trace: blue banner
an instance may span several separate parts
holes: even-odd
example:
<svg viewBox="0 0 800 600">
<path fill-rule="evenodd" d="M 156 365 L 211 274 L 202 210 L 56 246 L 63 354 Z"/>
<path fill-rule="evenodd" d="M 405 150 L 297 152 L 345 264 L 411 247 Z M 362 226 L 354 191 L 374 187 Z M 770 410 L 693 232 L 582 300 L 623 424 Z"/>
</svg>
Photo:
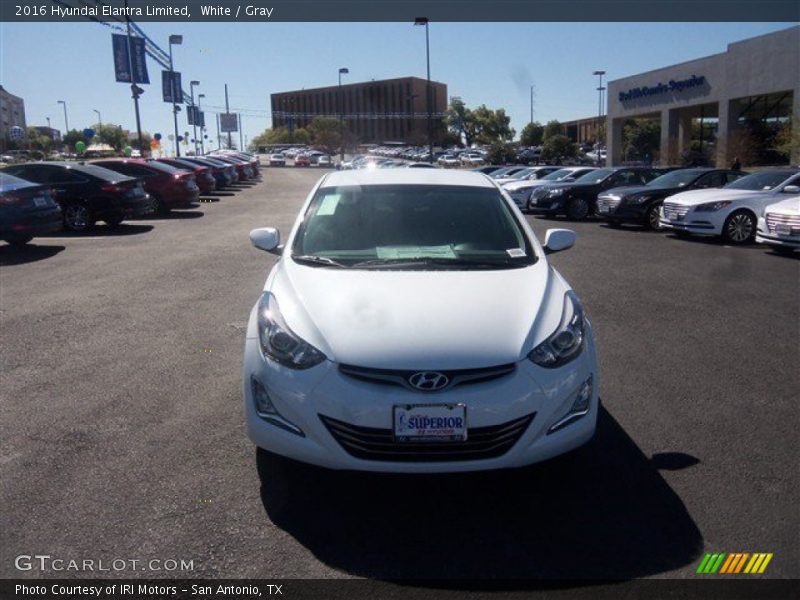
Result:
<svg viewBox="0 0 800 600">
<path fill-rule="evenodd" d="M 120 34 L 112 34 L 112 42 L 116 81 L 118 82 L 131 83 L 131 69 L 132 67 L 134 78 L 133 83 L 140 84 L 150 84 L 147 70 L 145 48 L 145 39 L 138 37 L 130 37 L 130 44 L 133 60 L 131 61 L 129 57 L 128 46 L 128 36 Z"/>
<path fill-rule="evenodd" d="M 180 72 L 171 72 L 166 70 L 162 72 L 162 93 L 164 102 L 172 103 L 174 98 L 174 102 L 177 104 L 183 104 L 183 97 Z M 169 84 L 172 79 L 172 85 Z"/>
</svg>

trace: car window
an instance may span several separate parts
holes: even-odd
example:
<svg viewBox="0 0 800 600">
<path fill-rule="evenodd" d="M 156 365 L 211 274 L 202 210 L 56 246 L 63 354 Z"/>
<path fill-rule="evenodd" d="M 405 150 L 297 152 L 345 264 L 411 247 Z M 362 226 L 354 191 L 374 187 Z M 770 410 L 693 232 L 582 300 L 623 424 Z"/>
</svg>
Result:
<svg viewBox="0 0 800 600">
<path fill-rule="evenodd" d="M 714 173 L 707 173 L 699 178 L 696 183 L 696 187 L 701 188 L 719 187 L 714 185 L 713 177 Z"/>
<path fill-rule="evenodd" d="M 617 173 L 611 178 L 614 185 L 630 185 L 634 184 L 645 183 L 641 173 L 636 171 L 628 170 L 624 170 Z"/>
<path fill-rule="evenodd" d="M 536 260 L 531 245 L 502 195 L 493 188 L 429 185 L 370 185 L 321 188 L 312 201 L 293 245 L 293 255 L 313 256 L 330 258 L 350 266 L 366 261 L 388 266 L 392 262 L 415 260 L 432 260 L 464 266 L 464 261 L 492 261 L 496 265 L 523 266 Z"/>
<path fill-rule="evenodd" d="M 725 173 L 725 178 L 726 184 L 731 183 L 742 177 L 744 174 L 739 172 L 733 171 L 729 171 Z"/>
</svg>

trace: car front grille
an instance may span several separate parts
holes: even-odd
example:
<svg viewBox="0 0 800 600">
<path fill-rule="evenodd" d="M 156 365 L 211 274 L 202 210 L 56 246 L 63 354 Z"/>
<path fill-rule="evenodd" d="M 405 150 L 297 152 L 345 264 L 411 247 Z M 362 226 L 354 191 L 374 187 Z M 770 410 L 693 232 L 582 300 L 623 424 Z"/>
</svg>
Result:
<svg viewBox="0 0 800 600">
<path fill-rule="evenodd" d="M 402 370 L 369 368 L 343 364 L 339 365 L 339 370 L 342 374 L 352 378 L 373 383 L 400 386 L 416 392 L 427 392 L 411 385 L 410 380 L 416 374 L 425 372 L 444 375 L 447 380 L 447 384 L 431 392 L 440 391 L 462 385 L 480 383 L 499 378 L 514 372 L 516 366 L 512 363 L 488 367 L 456 370 Z"/>
<path fill-rule="evenodd" d="M 766 223 L 768 228 L 771 233 L 774 233 L 777 225 L 789 225 L 791 229 L 791 234 L 794 235 L 800 233 L 800 215 L 788 215 L 776 213 L 768 213 L 766 215 Z"/>
<path fill-rule="evenodd" d="M 682 220 L 689 211 L 691 206 L 689 206 L 676 203 L 664 202 L 663 207 L 663 212 L 665 219 L 672 221 L 677 220 Z"/>
<path fill-rule="evenodd" d="M 347 453 L 356 458 L 379 461 L 394 462 L 448 462 L 496 458 L 508 452 L 523 434 L 534 419 L 536 412 L 498 425 L 468 429 L 467 440 L 455 442 L 395 442 L 391 429 L 386 429 L 358 426 L 333 419 L 323 415 L 318 416 L 334 438 Z"/>
<path fill-rule="evenodd" d="M 621 202 L 621 198 L 619 196 L 603 195 L 604 196 L 599 196 L 597 202 L 598 212 L 614 212 Z"/>
</svg>

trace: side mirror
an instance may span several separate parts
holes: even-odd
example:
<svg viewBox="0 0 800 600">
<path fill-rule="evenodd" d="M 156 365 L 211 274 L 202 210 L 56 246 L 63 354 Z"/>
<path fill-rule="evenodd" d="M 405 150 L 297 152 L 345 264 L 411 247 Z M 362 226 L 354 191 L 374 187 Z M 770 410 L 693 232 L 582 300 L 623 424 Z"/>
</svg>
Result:
<svg viewBox="0 0 800 600">
<path fill-rule="evenodd" d="M 800 186 L 796 185 L 790 185 L 783 188 L 783 193 L 792 194 L 800 194 Z"/>
<path fill-rule="evenodd" d="M 274 228 L 259 228 L 251 230 L 249 235 L 251 242 L 256 248 L 275 254 L 281 254 L 283 247 L 279 245 L 280 241 L 280 232 Z"/>
<path fill-rule="evenodd" d="M 549 229 L 546 231 L 544 247 L 545 254 L 550 254 L 571 248 L 575 243 L 577 237 L 574 231 L 567 229 Z"/>
</svg>

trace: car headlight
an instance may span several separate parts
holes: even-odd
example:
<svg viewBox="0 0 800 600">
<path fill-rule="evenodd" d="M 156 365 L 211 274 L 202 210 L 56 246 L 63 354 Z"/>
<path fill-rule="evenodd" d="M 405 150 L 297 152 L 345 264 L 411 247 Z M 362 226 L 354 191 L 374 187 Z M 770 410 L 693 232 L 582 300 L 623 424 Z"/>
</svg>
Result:
<svg viewBox="0 0 800 600">
<path fill-rule="evenodd" d="M 630 198 L 626 199 L 630 203 L 641 204 L 647 202 L 650 198 L 650 196 L 646 195 L 640 195 L 642 196 L 637 196 Z"/>
<path fill-rule="evenodd" d="M 557 188 L 548 191 L 548 196 L 550 197 L 554 197 L 559 196 L 564 194 L 565 190 L 562 188 Z"/>
<path fill-rule="evenodd" d="M 695 212 L 712 212 L 717 211 L 730 205 L 732 201 L 719 201 L 715 202 L 701 204 L 695 207 Z"/>
<path fill-rule="evenodd" d="M 263 353 L 271 359 L 285 366 L 295 369 L 307 369 L 320 363 L 326 359 L 324 354 L 303 340 L 292 331 L 285 322 L 280 312 L 275 298 L 270 292 L 264 292 L 259 300 L 258 309 L 258 329 L 260 345 Z"/>
<path fill-rule="evenodd" d="M 564 365 L 578 356 L 582 350 L 585 337 L 586 320 L 582 304 L 572 290 L 565 293 L 561 320 L 559 325 L 551 335 L 532 350 L 527 357 L 535 363 L 546 368 L 554 368 Z"/>
</svg>

